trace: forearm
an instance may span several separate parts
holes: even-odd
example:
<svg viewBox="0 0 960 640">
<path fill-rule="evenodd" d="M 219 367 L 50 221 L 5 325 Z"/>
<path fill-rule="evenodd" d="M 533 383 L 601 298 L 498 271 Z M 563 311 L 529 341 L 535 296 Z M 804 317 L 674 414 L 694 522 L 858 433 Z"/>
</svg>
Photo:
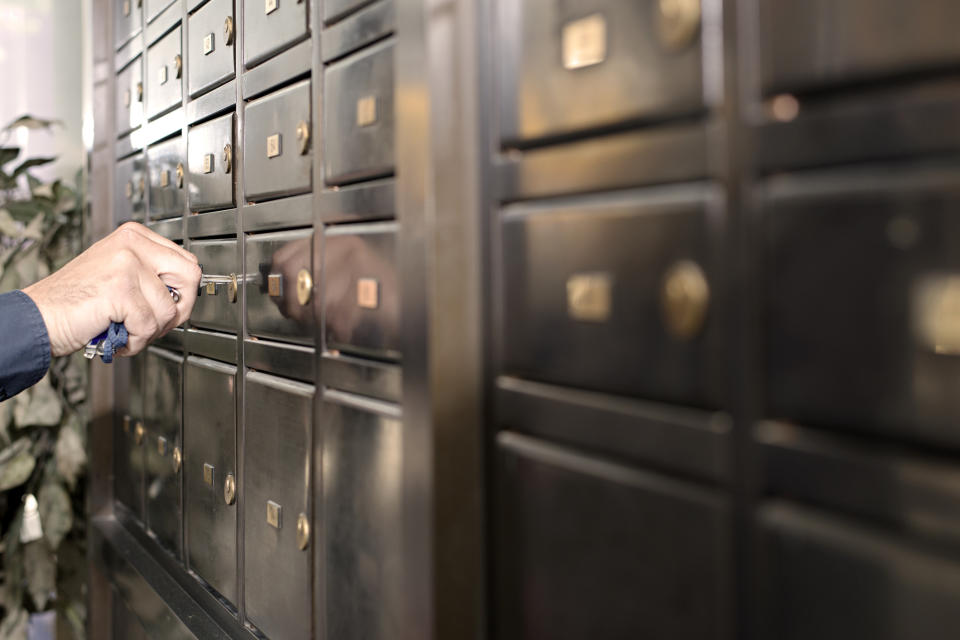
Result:
<svg viewBox="0 0 960 640">
<path fill-rule="evenodd" d="M 33 301 L 21 291 L 14 291 L 0 295 L 0 401 L 5 400 L 38 382 L 48 370 L 51 358 L 51 350 L 47 330 L 42 315 Z"/>
</svg>

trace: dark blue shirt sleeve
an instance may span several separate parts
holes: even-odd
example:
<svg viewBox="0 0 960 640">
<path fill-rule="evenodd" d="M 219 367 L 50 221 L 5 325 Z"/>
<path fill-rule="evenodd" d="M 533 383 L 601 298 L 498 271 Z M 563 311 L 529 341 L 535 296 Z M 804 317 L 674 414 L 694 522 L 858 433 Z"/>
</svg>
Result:
<svg viewBox="0 0 960 640">
<path fill-rule="evenodd" d="M 21 291 L 14 291 L 0 295 L 0 401 L 5 400 L 38 382 L 46 373 L 50 365 L 51 355 L 49 339 L 44 321 L 37 307 L 29 297 Z"/>
</svg>

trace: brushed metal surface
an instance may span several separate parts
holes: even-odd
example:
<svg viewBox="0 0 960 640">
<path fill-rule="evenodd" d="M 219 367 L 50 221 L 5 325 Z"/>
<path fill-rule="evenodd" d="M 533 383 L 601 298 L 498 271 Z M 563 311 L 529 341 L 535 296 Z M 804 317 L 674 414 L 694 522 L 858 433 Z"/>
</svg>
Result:
<svg viewBox="0 0 960 640">
<path fill-rule="evenodd" d="M 305 80 L 249 103 L 246 108 L 244 136 L 245 161 L 247 169 L 244 194 L 249 201 L 309 191 L 312 183 L 313 151 L 311 107 L 310 80 Z M 278 145 L 272 153 L 268 141 L 272 138 L 278 141 Z M 306 147 L 301 146 L 303 142 L 301 124 L 306 126 Z"/>
<path fill-rule="evenodd" d="M 323 3 L 323 21 L 329 24 L 362 7 L 371 3 L 371 0 L 330 0 Z"/>
<path fill-rule="evenodd" d="M 177 557 L 181 555 L 182 533 L 181 473 L 175 471 L 172 455 L 173 447 L 183 448 L 181 425 L 183 356 L 152 347 L 147 352 L 144 367 L 144 421 L 147 431 L 144 448 L 146 465 L 145 490 L 146 523 L 150 531 L 156 535 L 158 541 Z M 159 438 L 163 438 L 169 446 L 161 448 L 157 446 Z"/>
<path fill-rule="evenodd" d="M 237 475 L 236 366 L 192 356 L 187 359 L 184 376 L 184 478 L 185 522 L 188 566 L 234 606 L 238 605 L 237 530 L 238 508 L 236 502 L 228 505 L 224 498 L 224 488 L 228 474 Z M 213 471 L 210 483 L 205 482 L 204 467 L 209 464 Z"/>
<path fill-rule="evenodd" d="M 126 506 L 139 521 L 145 522 L 144 499 L 145 466 L 144 447 L 136 442 L 135 429 L 137 424 L 142 424 L 144 418 L 143 391 L 143 368 L 146 355 L 141 354 L 131 358 L 129 362 L 123 364 L 127 368 L 127 393 L 118 397 L 117 411 L 119 419 L 114 432 L 114 492 L 116 500 Z"/>
<path fill-rule="evenodd" d="M 323 157 L 327 184 L 338 185 L 389 175 L 394 172 L 394 52 L 395 39 L 389 39 L 335 63 L 327 68 L 324 81 L 324 101 L 323 122 L 325 135 Z M 371 107 L 375 118 L 370 119 Z"/>
<path fill-rule="evenodd" d="M 205 123 L 190 127 L 188 137 L 188 194 L 191 211 L 198 211 L 234 206 L 234 172 L 232 166 L 225 165 L 223 155 L 224 148 L 229 145 L 232 149 L 234 141 L 234 115 L 230 113 Z"/>
<path fill-rule="evenodd" d="M 114 188 L 114 219 L 117 224 L 130 220 L 143 221 L 145 216 L 146 202 L 145 196 L 147 179 L 144 158 L 142 154 L 138 154 L 117 162 L 115 171 Z"/>
<path fill-rule="evenodd" d="M 152 22 L 165 9 L 169 6 L 174 3 L 175 0 L 144 0 L 145 4 L 145 12 L 146 22 Z"/>
<path fill-rule="evenodd" d="M 320 366 L 323 385 L 328 388 L 374 398 L 388 402 L 400 403 L 402 395 L 402 371 L 400 366 L 396 364 L 380 362 L 328 352 L 323 354 Z"/>
<path fill-rule="evenodd" d="M 250 372 L 246 374 L 245 401 L 246 418 L 244 452 L 244 476 L 241 488 L 245 500 L 244 515 L 244 551 L 245 575 L 257 577 L 246 582 L 245 601 L 247 616 L 254 625 L 273 640 L 298 640 L 309 637 L 311 625 L 311 562 L 312 546 L 303 551 L 298 548 L 296 524 L 299 512 L 310 514 L 310 468 L 313 386 L 256 372 Z M 272 501 L 282 508 L 280 527 L 276 528 L 266 521 L 267 505 Z"/>
<path fill-rule="evenodd" d="M 116 126 L 116 137 L 121 137 L 128 132 L 141 126 L 144 114 L 144 108 L 142 56 L 138 56 L 118 73 L 116 80 L 116 96 L 115 100 Z"/>
<path fill-rule="evenodd" d="M 608 456 L 687 476 L 722 482 L 730 479 L 732 464 L 729 453 L 732 420 L 729 414 L 641 401 L 500 376 L 496 383 L 497 424 L 504 429 L 577 448 L 585 452 Z"/>
<path fill-rule="evenodd" d="M 499 0 L 497 4 L 498 37 L 496 42 L 501 136 L 508 145 L 522 145 L 545 139 L 601 129 L 630 121 L 650 120 L 695 113 L 705 107 L 703 50 L 699 37 L 679 52 L 661 42 L 658 31 L 660 0 L 641 0 L 629 3 L 616 0 L 513 2 Z M 564 68 L 564 34 L 575 38 L 576 34 L 565 30 L 586 19 L 600 20 L 605 26 L 604 55 L 599 63 L 577 68 Z"/>
<path fill-rule="evenodd" d="M 759 38 L 763 89 L 767 92 L 813 89 L 900 75 L 910 72 L 944 69 L 960 62 L 960 45 L 951 26 L 960 20 L 960 5 L 950 0 L 928 0 L 922 3 L 904 2 L 900 0 L 842 0 L 833 2 L 796 3 L 771 0 L 761 0 L 758 4 L 760 25 Z M 795 55 L 801 50 L 807 55 Z"/>
<path fill-rule="evenodd" d="M 840 171 L 809 172 L 771 180 L 763 190 L 764 238 L 767 258 L 764 311 L 767 322 L 765 370 L 769 416 L 816 424 L 827 423 L 843 429 L 947 445 L 960 446 L 956 417 L 960 412 L 960 400 L 951 381 L 960 371 L 960 363 L 955 356 L 927 347 L 921 330 L 928 320 L 953 322 L 954 314 L 949 308 L 925 310 L 919 298 L 925 283 L 940 277 L 956 278 L 960 271 L 956 210 L 960 197 L 954 163 L 914 163 L 911 168 L 870 166 Z"/>
<path fill-rule="evenodd" d="M 206 287 L 202 288 L 196 302 L 190 321 L 193 326 L 236 333 L 239 329 L 240 313 L 239 297 L 235 302 L 231 300 L 229 288 L 230 276 L 240 276 L 239 248 L 236 240 L 191 240 L 188 249 L 196 255 L 206 277 L 213 279 L 215 293 L 208 292 Z"/>
<path fill-rule="evenodd" d="M 148 190 L 149 214 L 151 220 L 182 216 L 184 209 L 186 194 L 186 156 L 185 141 L 179 136 L 165 142 L 150 146 L 147 151 L 147 163 L 149 174 Z"/>
<path fill-rule="evenodd" d="M 352 52 L 378 39 L 385 37 L 394 31 L 396 22 L 394 0 L 383 0 L 366 6 L 348 19 L 341 21 L 325 30 L 322 41 L 322 59 L 327 62 Z M 325 8 L 329 7 L 330 3 L 325 3 Z"/>
<path fill-rule="evenodd" d="M 142 27 L 142 0 L 113 0 L 114 30 L 114 41 L 118 48 L 129 40 L 136 34 L 140 32 Z"/>
<path fill-rule="evenodd" d="M 297 295 L 297 275 L 300 270 L 311 269 L 313 237 L 311 229 L 298 230 L 246 236 L 246 268 L 245 275 L 247 330 L 251 335 L 306 344 L 314 343 L 315 323 L 314 309 L 317 305 L 313 298 L 305 305 L 300 304 Z M 268 287 L 268 279 L 271 275 L 279 276 L 280 290 L 273 296 Z"/>
<path fill-rule="evenodd" d="M 499 569 L 495 595 L 497 637 L 513 639 L 540 637 L 571 639 L 592 636 L 608 638 L 662 637 L 694 639 L 728 638 L 725 626 L 727 600 L 732 585 L 729 500 L 721 493 L 652 473 L 627 467 L 504 431 L 497 437 L 497 494 L 501 504 L 495 556 Z M 534 593 L 540 606 L 523 606 Z M 577 558 L 571 563 L 560 558 Z"/>
<path fill-rule="evenodd" d="M 716 407 L 719 402 L 718 308 L 709 308 L 704 329 L 689 340 L 671 335 L 660 299 L 665 275 L 678 260 L 689 259 L 699 263 L 711 282 L 720 277 L 715 268 L 716 242 L 724 221 L 716 192 L 704 184 L 641 192 L 625 192 L 562 202 L 512 205 L 501 213 L 503 248 L 498 277 L 502 287 L 500 349 L 504 373 L 545 382 L 666 401 Z M 603 318 L 583 318 L 576 313 L 569 283 L 582 274 L 603 274 L 611 284 L 609 315 Z"/>
<path fill-rule="evenodd" d="M 317 513 L 323 513 L 325 525 L 324 566 L 326 637 L 356 636 L 376 640 L 384 640 L 397 637 L 402 624 L 401 612 L 402 594 L 402 549 L 398 534 L 402 516 L 400 494 L 402 487 L 402 426 L 396 409 L 371 400 L 357 399 L 349 404 L 343 403 L 344 395 L 337 392 L 325 392 L 319 418 L 323 426 L 322 497 L 318 494 Z"/>
<path fill-rule="evenodd" d="M 325 349 L 389 359 L 400 359 L 400 294 L 397 276 L 396 247 L 397 223 L 371 223 L 370 224 L 333 226 L 325 229 L 323 254 L 324 302 Z M 358 303 L 358 282 L 362 279 L 370 279 L 378 282 L 379 300 L 375 308 L 365 308 Z"/>
<path fill-rule="evenodd" d="M 189 40 L 188 47 L 189 61 L 188 94 L 193 97 L 225 82 L 234 76 L 235 71 L 234 52 L 235 47 L 237 22 L 234 18 L 234 0 L 213 0 L 203 6 L 189 18 Z M 228 18 L 231 22 L 232 35 L 228 45 L 225 33 L 225 25 Z"/>
<path fill-rule="evenodd" d="M 932 640 L 947 640 L 960 622 L 960 612 L 955 605 L 960 593 L 960 565 L 953 556 L 940 553 L 883 530 L 777 500 L 761 508 L 758 514 L 760 562 L 760 634 L 765 637 L 793 640 L 815 637 L 837 639 L 858 637 L 897 640 L 922 637 Z M 886 603 L 897 602 L 895 614 Z"/>
<path fill-rule="evenodd" d="M 148 119 L 152 119 L 182 104 L 183 76 L 185 72 L 181 39 L 182 28 L 178 26 L 172 31 L 147 49 L 145 74 L 146 98 L 146 111 Z M 176 60 L 180 58 L 180 69 L 178 72 Z"/>
<path fill-rule="evenodd" d="M 267 4 L 262 0 L 244 0 L 244 61 L 248 68 L 275 54 L 308 35 L 307 2 L 301 1 L 284 0 L 276 4 L 276 8 L 267 13 Z"/>
</svg>

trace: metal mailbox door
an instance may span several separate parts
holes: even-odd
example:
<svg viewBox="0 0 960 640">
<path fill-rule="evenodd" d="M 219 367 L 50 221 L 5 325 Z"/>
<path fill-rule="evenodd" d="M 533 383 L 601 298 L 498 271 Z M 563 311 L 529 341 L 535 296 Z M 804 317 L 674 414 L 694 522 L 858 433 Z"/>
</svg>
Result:
<svg viewBox="0 0 960 640">
<path fill-rule="evenodd" d="M 144 419 L 146 434 L 144 441 L 146 464 L 146 520 L 149 530 L 155 534 L 160 543 L 172 551 L 179 559 L 182 543 L 181 530 L 181 473 L 182 455 L 181 422 L 183 357 L 151 346 L 147 352 L 144 367 Z"/>
<path fill-rule="evenodd" d="M 312 229 L 250 235 L 246 240 L 246 271 L 245 276 L 247 327 L 250 335 L 306 344 L 314 343 L 315 322 L 314 317 L 315 298 L 312 271 Z"/>
</svg>

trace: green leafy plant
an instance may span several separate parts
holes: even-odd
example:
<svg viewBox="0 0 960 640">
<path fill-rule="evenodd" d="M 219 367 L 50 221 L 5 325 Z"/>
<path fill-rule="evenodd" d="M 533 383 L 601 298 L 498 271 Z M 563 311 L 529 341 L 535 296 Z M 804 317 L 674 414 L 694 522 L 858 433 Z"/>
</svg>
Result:
<svg viewBox="0 0 960 640">
<path fill-rule="evenodd" d="M 62 629 L 69 629 L 75 638 L 83 638 L 86 613 L 84 601 L 85 569 L 84 485 L 81 478 L 86 464 L 87 402 L 87 363 L 80 354 L 53 360 L 48 374 L 35 386 L 0 404 L 0 561 L 2 565 L 0 640 L 26 640 L 28 619 L 31 613 L 56 610 Z M 81 173 L 73 187 L 60 181 L 44 182 L 32 175 L 32 170 L 56 161 L 46 157 L 20 160 L 21 148 L 7 144 L 19 127 L 50 130 L 59 123 L 24 115 L 0 130 L 0 293 L 24 287 L 58 269 L 82 250 L 83 199 L 80 192 Z M 20 541 L 26 496 L 36 496 L 43 536 L 36 541 Z"/>
</svg>

